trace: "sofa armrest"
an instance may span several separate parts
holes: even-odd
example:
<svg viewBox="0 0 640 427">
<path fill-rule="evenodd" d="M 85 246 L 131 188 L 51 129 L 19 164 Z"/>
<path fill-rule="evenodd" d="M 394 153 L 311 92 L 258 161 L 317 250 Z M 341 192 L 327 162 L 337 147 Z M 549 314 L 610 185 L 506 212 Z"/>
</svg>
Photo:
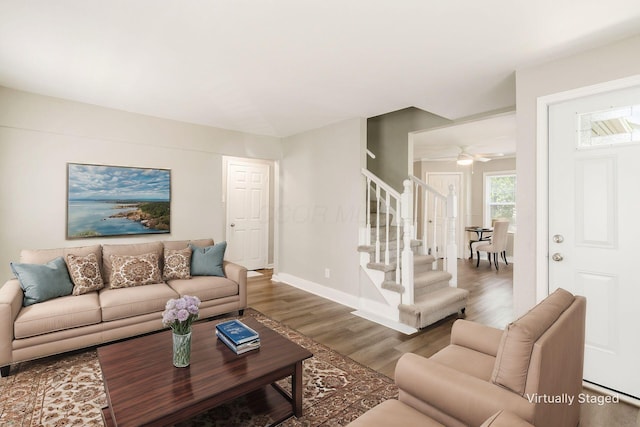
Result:
<svg viewBox="0 0 640 427">
<path fill-rule="evenodd" d="M 241 265 L 233 263 L 228 261 L 223 261 L 223 269 L 226 277 L 231 280 L 238 284 L 239 291 L 240 303 L 242 307 L 247 307 L 247 269 Z"/>
<path fill-rule="evenodd" d="M 454 322 L 451 333 L 451 344 L 454 344 L 496 357 L 501 339 L 503 335 L 503 331 L 498 329 L 487 326 L 474 322 L 459 319 Z"/>
<path fill-rule="evenodd" d="M 500 411 L 491 417 L 483 423 L 480 427 L 534 427 L 533 425 L 522 419 L 516 415 L 512 413 L 505 411 Z"/>
<path fill-rule="evenodd" d="M 11 279 L 4 284 L 0 289 L 0 367 L 8 366 L 12 360 L 12 342 L 14 338 L 14 322 L 18 314 L 22 307 L 23 299 L 23 292 L 17 279 Z"/>
<path fill-rule="evenodd" d="M 486 381 L 471 376 L 418 355 L 406 352 L 398 361 L 395 372 L 395 380 L 400 391 L 398 399 L 407 404 L 439 421 L 451 417 L 467 425 L 480 425 L 491 416 L 501 410 L 505 409 L 528 421 L 532 421 L 534 417 L 535 406 L 526 399 L 510 391 Z M 437 414 L 446 414 L 439 418 Z"/>
</svg>

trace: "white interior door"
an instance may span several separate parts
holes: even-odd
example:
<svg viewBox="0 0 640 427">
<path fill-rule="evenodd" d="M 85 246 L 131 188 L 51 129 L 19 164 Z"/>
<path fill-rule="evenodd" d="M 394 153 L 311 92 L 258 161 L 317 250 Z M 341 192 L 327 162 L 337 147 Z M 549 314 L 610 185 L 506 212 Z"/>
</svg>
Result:
<svg viewBox="0 0 640 427">
<path fill-rule="evenodd" d="M 227 204 L 226 237 L 228 244 L 226 255 L 226 259 L 244 266 L 251 270 L 267 267 L 269 208 L 269 164 L 246 162 L 239 160 L 230 160 L 227 165 Z"/>
<path fill-rule="evenodd" d="M 449 192 L 449 186 L 453 185 L 456 193 L 458 194 L 457 200 L 458 204 L 457 208 L 458 216 L 456 219 L 456 236 L 458 252 L 457 256 L 460 258 L 463 248 L 461 244 L 462 230 L 461 212 L 460 205 L 461 200 L 460 193 L 462 179 L 462 175 L 457 173 L 427 173 L 425 181 L 440 193 L 446 196 Z M 445 224 L 447 220 L 446 216 L 446 202 L 439 201 L 438 209 L 434 217 L 433 211 L 429 208 L 428 217 L 428 224 L 427 231 L 429 243 L 427 244 L 433 249 L 432 245 L 433 233 L 435 233 L 437 248 L 431 251 L 436 253 L 436 258 L 443 258 L 445 254 L 446 248 L 444 236 Z M 434 200 L 433 196 L 429 194 L 428 206 L 433 206 Z"/>
<path fill-rule="evenodd" d="M 587 298 L 586 340 L 584 376 L 585 380 L 640 399 L 640 377 L 637 373 L 640 350 L 640 335 L 637 330 L 637 315 L 640 298 L 640 281 L 635 270 L 640 233 L 637 225 L 640 208 L 640 169 L 637 164 L 640 157 L 640 87 L 586 97 L 553 105 L 549 109 L 549 291 L 561 287 Z M 625 120 L 623 107 L 636 106 L 634 110 L 627 108 L 626 113 L 633 113 L 633 117 Z"/>
</svg>

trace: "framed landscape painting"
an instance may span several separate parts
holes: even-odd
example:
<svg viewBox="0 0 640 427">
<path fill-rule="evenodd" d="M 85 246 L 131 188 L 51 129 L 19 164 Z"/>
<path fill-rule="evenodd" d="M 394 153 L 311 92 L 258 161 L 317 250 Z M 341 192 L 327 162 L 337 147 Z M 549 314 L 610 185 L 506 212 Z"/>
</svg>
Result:
<svg viewBox="0 0 640 427">
<path fill-rule="evenodd" d="M 170 233 L 171 172 L 167 169 L 159 169 L 68 163 L 67 176 L 67 239 L 146 234 Z"/>
</svg>

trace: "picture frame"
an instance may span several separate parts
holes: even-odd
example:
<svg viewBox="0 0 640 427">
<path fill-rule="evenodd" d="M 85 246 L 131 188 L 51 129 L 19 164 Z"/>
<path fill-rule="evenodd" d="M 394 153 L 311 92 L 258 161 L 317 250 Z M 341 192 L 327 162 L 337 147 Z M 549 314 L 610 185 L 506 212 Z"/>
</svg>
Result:
<svg viewBox="0 0 640 427">
<path fill-rule="evenodd" d="M 73 163 L 67 163 L 67 201 L 66 236 L 67 240 L 102 237 L 159 234 L 170 233 L 171 191 L 171 170 L 164 169 Z"/>
</svg>

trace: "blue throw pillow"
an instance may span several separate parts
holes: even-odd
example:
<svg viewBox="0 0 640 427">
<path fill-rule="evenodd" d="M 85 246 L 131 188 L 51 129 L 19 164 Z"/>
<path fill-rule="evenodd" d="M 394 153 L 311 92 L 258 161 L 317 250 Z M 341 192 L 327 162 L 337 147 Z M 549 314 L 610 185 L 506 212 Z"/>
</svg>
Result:
<svg viewBox="0 0 640 427">
<path fill-rule="evenodd" d="M 45 264 L 10 263 L 11 269 L 20 282 L 22 288 L 24 292 L 23 305 L 24 307 L 61 296 L 71 295 L 73 290 L 73 284 L 70 278 L 66 264 L 63 257 L 59 257 Z"/>
<path fill-rule="evenodd" d="M 223 269 L 223 260 L 225 251 L 228 243 L 225 241 L 214 245 L 202 248 L 191 244 L 189 245 L 192 250 L 191 267 L 191 276 L 216 276 L 225 277 Z"/>
</svg>

